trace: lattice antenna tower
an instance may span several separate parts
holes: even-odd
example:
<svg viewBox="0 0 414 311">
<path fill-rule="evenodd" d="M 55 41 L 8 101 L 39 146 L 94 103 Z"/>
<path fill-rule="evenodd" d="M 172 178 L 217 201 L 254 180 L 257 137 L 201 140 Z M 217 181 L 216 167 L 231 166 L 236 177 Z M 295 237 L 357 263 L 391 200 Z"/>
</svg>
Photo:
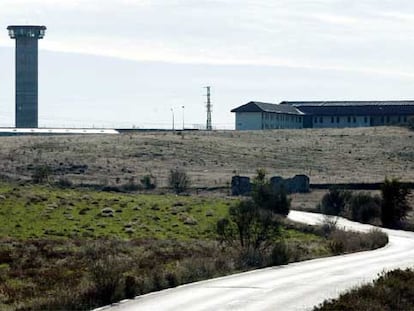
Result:
<svg viewBox="0 0 414 311">
<path fill-rule="evenodd" d="M 211 113 L 212 109 L 210 108 L 212 108 L 210 95 L 210 91 L 211 87 L 209 86 L 207 86 L 205 87 L 207 92 L 206 94 L 207 100 L 206 104 L 207 110 L 207 115 L 206 130 L 211 131 L 212 129 Z"/>
</svg>

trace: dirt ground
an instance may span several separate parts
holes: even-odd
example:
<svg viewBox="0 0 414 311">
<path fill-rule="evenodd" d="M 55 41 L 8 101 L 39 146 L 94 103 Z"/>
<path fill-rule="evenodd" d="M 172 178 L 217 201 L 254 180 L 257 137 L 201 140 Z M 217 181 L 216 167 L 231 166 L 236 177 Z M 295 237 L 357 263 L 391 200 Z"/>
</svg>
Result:
<svg viewBox="0 0 414 311">
<path fill-rule="evenodd" d="M 285 177 L 291 177 L 296 174 L 307 174 L 313 183 L 373 182 L 383 181 L 386 176 L 398 178 L 403 181 L 414 181 L 414 132 L 404 128 L 394 127 L 367 128 L 247 131 L 177 132 L 138 132 L 131 134 L 112 135 L 32 136 L 0 137 L 0 175 L 14 179 L 29 179 L 38 165 L 48 165 L 51 169 L 54 180 L 64 177 L 75 183 L 114 185 L 133 181 L 138 182 L 142 176 L 151 174 L 157 178 L 157 182 L 160 187 L 165 186 L 169 170 L 176 167 L 181 167 L 190 175 L 193 186 L 200 187 L 227 186 L 230 182 L 231 176 L 236 174 L 253 176 L 258 168 L 265 168 L 269 176 L 279 175 Z"/>
</svg>

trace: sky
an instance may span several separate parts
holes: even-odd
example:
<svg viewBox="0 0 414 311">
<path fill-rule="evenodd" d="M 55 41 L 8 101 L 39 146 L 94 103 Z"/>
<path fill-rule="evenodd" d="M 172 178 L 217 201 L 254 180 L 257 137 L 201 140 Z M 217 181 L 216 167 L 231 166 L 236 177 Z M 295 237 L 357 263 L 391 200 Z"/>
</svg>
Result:
<svg viewBox="0 0 414 311">
<path fill-rule="evenodd" d="M 0 35 L 0 126 L 14 126 L 14 42 L 8 36 L 6 29 L 8 25 L 25 24 L 47 25 L 46 37 L 39 42 L 39 126 L 80 127 L 114 127 L 171 128 L 174 115 L 174 128 L 206 126 L 205 86 L 211 86 L 213 110 L 212 119 L 214 128 L 234 129 L 234 116 L 229 110 L 253 100 L 277 103 L 284 100 L 365 100 L 414 99 L 414 2 L 406 0 L 236 0 L 4 0 L 0 1 L 0 19 L 3 29 Z"/>
</svg>

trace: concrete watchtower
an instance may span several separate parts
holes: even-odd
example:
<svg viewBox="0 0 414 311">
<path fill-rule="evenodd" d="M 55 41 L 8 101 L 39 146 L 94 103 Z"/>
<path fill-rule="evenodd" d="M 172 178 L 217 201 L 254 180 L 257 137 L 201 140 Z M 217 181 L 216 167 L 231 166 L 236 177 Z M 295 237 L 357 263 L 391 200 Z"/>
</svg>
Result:
<svg viewBox="0 0 414 311">
<path fill-rule="evenodd" d="M 46 26 L 17 26 L 13 25 L 7 27 L 11 39 L 16 39 L 15 62 L 16 79 L 15 84 L 16 93 L 15 98 L 16 103 L 15 118 L 15 126 L 18 128 L 38 128 L 38 39 L 44 38 Z"/>
</svg>

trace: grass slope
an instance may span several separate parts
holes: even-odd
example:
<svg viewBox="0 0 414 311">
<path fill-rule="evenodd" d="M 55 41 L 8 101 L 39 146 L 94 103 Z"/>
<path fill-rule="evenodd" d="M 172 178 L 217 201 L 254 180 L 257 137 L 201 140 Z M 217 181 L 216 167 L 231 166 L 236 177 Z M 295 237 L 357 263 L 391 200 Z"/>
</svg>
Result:
<svg viewBox="0 0 414 311">
<path fill-rule="evenodd" d="M 215 235 L 214 231 L 217 220 L 226 215 L 228 206 L 233 201 L 229 199 L 167 195 L 155 195 L 119 194 L 82 190 L 52 188 L 48 186 L 14 186 L 6 184 L 0 184 L 0 236 L 22 239 L 33 238 L 57 238 L 61 237 L 78 238 L 93 238 L 106 237 L 126 239 L 214 239 Z"/>
<path fill-rule="evenodd" d="M 77 183 L 109 184 L 124 183 L 133 180 L 138 181 L 142 176 L 150 173 L 156 176 L 160 186 L 165 186 L 168 172 L 172 167 L 181 166 L 190 174 L 193 186 L 223 186 L 227 184 L 234 173 L 253 176 L 258 168 L 265 168 L 270 175 L 279 175 L 290 177 L 295 174 L 308 174 L 313 182 L 382 182 L 385 176 L 398 177 L 403 181 L 412 181 L 414 177 L 414 133 L 405 128 L 392 127 L 372 128 L 318 129 L 253 131 L 239 132 L 234 131 L 194 132 L 177 133 L 167 132 L 144 132 L 112 136 L 46 136 L 0 137 L 0 172 L 7 177 L 29 179 L 35 166 L 39 164 L 46 164 L 51 167 L 56 178 L 64 176 Z"/>
</svg>

